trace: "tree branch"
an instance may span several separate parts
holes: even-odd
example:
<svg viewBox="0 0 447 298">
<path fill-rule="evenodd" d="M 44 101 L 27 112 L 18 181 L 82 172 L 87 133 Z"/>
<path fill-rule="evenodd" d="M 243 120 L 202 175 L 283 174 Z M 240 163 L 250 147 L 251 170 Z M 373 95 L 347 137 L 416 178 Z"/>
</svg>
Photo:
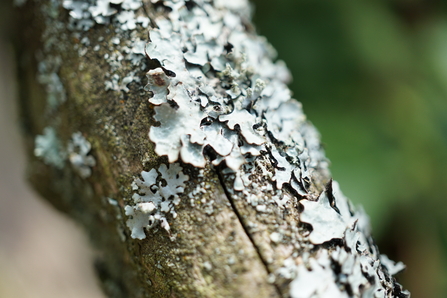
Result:
<svg viewBox="0 0 447 298">
<path fill-rule="evenodd" d="M 402 266 L 380 256 L 369 234 L 369 225 L 363 212 L 354 208 L 341 193 L 336 182 L 332 182 L 317 131 L 306 119 L 298 102 L 292 99 L 286 85 L 290 75 L 281 61 L 274 62 L 275 52 L 264 39 L 256 35 L 250 22 L 250 9 L 246 1 L 144 1 L 134 0 L 50 1 L 36 0 L 18 9 L 23 22 L 16 43 L 20 67 L 21 104 L 28 142 L 30 180 L 38 191 L 55 206 L 85 226 L 99 252 L 96 267 L 105 291 L 110 297 L 367 297 L 408 297 L 392 277 Z"/>
</svg>

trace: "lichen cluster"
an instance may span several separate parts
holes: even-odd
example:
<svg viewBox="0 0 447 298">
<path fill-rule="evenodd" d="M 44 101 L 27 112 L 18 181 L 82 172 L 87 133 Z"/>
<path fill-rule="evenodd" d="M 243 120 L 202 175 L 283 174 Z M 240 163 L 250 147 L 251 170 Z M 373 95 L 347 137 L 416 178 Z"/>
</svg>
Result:
<svg viewBox="0 0 447 298">
<path fill-rule="evenodd" d="M 72 134 L 72 138 L 69 142 L 67 147 L 68 155 L 69 160 L 75 170 L 81 178 L 86 178 L 90 176 L 92 172 L 91 168 L 95 166 L 96 164 L 95 158 L 89 154 L 91 149 L 91 145 L 80 132 L 76 132 Z"/>
<path fill-rule="evenodd" d="M 35 142 L 34 155 L 40 158 L 47 164 L 55 167 L 61 169 L 64 165 L 66 154 L 62 147 L 61 143 L 56 134 L 56 131 L 51 127 L 46 127 L 43 131 L 43 135 L 36 135 Z"/>
<path fill-rule="evenodd" d="M 47 164 L 62 170 L 67 159 L 69 160 L 75 172 L 82 178 L 88 178 L 92 172 L 91 168 L 95 166 L 96 162 L 94 157 L 90 155 L 91 145 L 79 131 L 72 134 L 72 138 L 68 142 L 66 146 L 63 146 L 63 142 L 58 138 L 56 130 L 52 127 L 49 126 L 44 129 L 43 135 L 37 135 L 35 141 L 34 155 L 42 159 Z"/>
<path fill-rule="evenodd" d="M 190 1 L 188 6 L 182 1 L 163 1 L 164 5 L 173 10 L 167 17 L 159 17 L 153 21 L 158 26 L 150 31 L 150 41 L 146 47 L 146 52 L 150 59 L 157 60 L 160 66 L 148 72 L 148 89 L 153 92 L 153 97 L 148 100 L 155 105 L 155 119 L 161 124 L 157 127 L 152 127 L 149 134 L 150 138 L 156 145 L 156 154 L 167 156 L 170 162 L 180 159 L 197 167 L 204 167 L 206 163 L 204 151 L 207 147 L 217 155 L 212 162 L 216 166 L 224 161 L 227 166 L 236 172 L 246 161 L 246 156 L 256 156 L 268 151 L 274 150 L 266 138 L 266 132 L 270 129 L 267 118 L 278 117 L 275 113 L 282 103 L 290 100 L 290 93 L 285 85 L 289 76 L 282 63 L 271 63 L 275 55 L 264 39 L 253 34 L 247 34 L 240 13 L 246 11 L 246 6 L 243 2 L 236 8 L 228 9 L 224 3 L 213 5 L 208 1 Z M 299 104 L 289 103 L 287 107 L 298 121 L 305 121 Z M 279 134 L 283 132 L 281 119 L 276 118 L 279 123 L 272 123 L 272 130 Z M 296 149 L 300 152 L 304 150 L 304 146 Z"/>
<path fill-rule="evenodd" d="M 268 238 L 274 246 L 289 241 L 290 257 L 272 273 L 271 283 L 278 279 L 286 279 L 290 285 L 289 297 L 409 297 L 392 276 L 404 267 L 401 263 L 397 264 L 380 255 L 370 236 L 368 219 L 361 209 L 354 208 L 340 191 L 337 183 L 331 180 L 323 191 L 321 185 L 325 177 L 329 177 L 328 162 L 321 147 L 318 132 L 306 119 L 300 103 L 293 99 L 286 85 L 291 78 L 282 61 L 275 62 L 275 52 L 269 44 L 250 29 L 250 10 L 247 0 L 152 0 L 157 16 L 150 19 L 145 15 L 141 0 L 64 0 L 63 7 L 69 11 L 70 21 L 69 27 L 81 43 L 77 46 L 79 56 L 85 55 L 88 50 L 99 51 L 100 44 L 95 44 L 81 33 L 97 24 L 112 25 L 116 35 L 108 43 L 110 52 L 104 56 L 110 67 L 104 87 L 106 91 L 129 92 L 128 85 L 133 82 L 141 83 L 145 80 L 137 75 L 143 69 L 150 67 L 147 73 L 147 98 L 155 110 L 154 118 L 158 123 L 148 129 L 148 137 L 155 145 L 156 154 L 167 157 L 170 164 L 144 171 L 132 183 L 133 197 L 127 199 L 124 208 L 132 238 L 144 239 L 149 228 L 159 225 L 174 239 L 168 219 L 178 217 L 174 207 L 179 204 L 188 176 L 183 173 L 179 161 L 197 168 L 216 166 L 229 199 L 242 198 L 259 216 L 300 211 L 299 222 L 309 228 L 295 225 L 290 236 L 279 227 L 269 233 Z M 87 156 L 91 146 L 80 133 L 75 133 L 67 148 L 67 153 L 57 154 L 51 150 L 60 147 L 54 129 L 48 128 L 42 136 L 37 136 L 35 154 L 51 165 L 61 168 L 68 155 L 75 171 L 84 179 L 90 175 L 94 160 Z M 54 106 L 64 101 L 63 88 L 57 74 L 61 62 L 57 56 L 42 59 L 40 81 L 45 84 L 50 95 L 48 103 Z M 134 66 L 134 70 L 123 76 L 116 73 L 124 60 Z M 194 207 L 194 198 L 207 190 L 199 183 L 188 195 Z M 145 40 L 135 34 L 135 29 L 148 28 L 150 23 L 149 39 Z M 203 203 L 203 212 L 208 215 L 213 214 L 213 200 Z M 272 256 L 266 263 L 273 263 L 275 256 Z"/>
<path fill-rule="evenodd" d="M 170 226 L 165 216 L 169 213 L 175 218 L 177 217 L 174 207 L 179 204 L 180 200 L 177 194 L 183 193 L 185 185 L 183 184 L 190 178 L 182 172 L 182 168 L 179 164 L 175 163 L 168 167 L 163 163 L 158 170 L 152 169 L 148 172 L 145 171 L 141 172 L 142 180 L 138 178 L 133 182 L 133 190 L 137 191 L 132 198 L 135 205 L 131 206 L 127 205 L 125 208 L 125 214 L 132 217 L 128 220 L 127 224 L 131 231 L 131 238 L 141 239 L 147 238 L 143 229 L 149 229 L 160 222 L 162 228 L 169 232 Z M 159 175 L 162 181 L 157 181 Z"/>
<path fill-rule="evenodd" d="M 108 24 L 111 22 L 117 23 L 121 30 L 131 30 L 135 29 L 137 23 L 146 23 L 148 18 L 137 18 L 134 11 L 142 7 L 142 0 L 63 0 L 63 7 L 69 11 L 70 17 L 70 21 L 69 28 L 74 29 L 87 31 L 96 24 Z M 119 10 L 114 7 L 119 6 Z"/>
<path fill-rule="evenodd" d="M 292 258 L 286 260 L 283 267 L 277 270 L 277 274 L 293 278 L 290 287 L 290 293 L 292 298 L 309 297 L 316 294 L 321 297 L 407 297 L 408 292 L 402 290 L 401 286 L 390 277 L 406 267 L 400 262 L 396 264 L 385 256 L 380 254 L 371 237 L 368 219 L 362 210 L 355 210 L 340 190 L 338 183 L 331 181 L 327 188 L 319 197 L 317 201 L 301 200 L 300 203 L 305 207 L 300 218 L 302 222 L 311 224 L 313 229 L 308 238 L 313 245 L 320 245 L 335 239 L 344 240 L 333 251 L 321 250 L 314 256 L 304 255 L 299 263 L 294 263 Z"/>
<path fill-rule="evenodd" d="M 403 268 L 390 262 L 382 264 L 378 253 L 369 235 L 368 224 L 364 214 L 352 207 L 338 189 L 338 184 L 331 181 L 327 189 L 317 198 L 308 191 L 315 171 L 327 171 L 327 164 L 316 130 L 306 120 L 299 103 L 292 100 L 286 86 L 288 74 L 281 63 L 273 63 L 274 56 L 265 40 L 247 32 L 243 22 L 245 16 L 233 7 L 222 2 L 214 5 L 207 1 L 188 1 L 189 5 L 182 1 L 163 1 L 163 5 L 173 10 L 167 16 L 153 20 L 157 27 L 150 31 L 150 40 L 145 49 L 150 59 L 157 60 L 160 66 L 148 72 L 148 88 L 154 95 L 148 100 L 155 105 L 155 118 L 160 124 L 150 130 L 149 137 L 156 145 L 156 154 L 167 156 L 171 163 L 180 159 L 197 167 L 204 167 L 210 157 L 212 164 L 217 165 L 223 162 L 235 178 L 232 193 L 249 188 L 256 158 L 263 155 L 261 159 L 270 163 L 265 171 L 273 174 L 272 180 L 276 181 L 276 187 L 266 192 L 276 195 L 265 196 L 247 193 L 246 198 L 261 214 L 276 204 L 279 209 L 290 196 L 280 191 L 285 184 L 297 194 L 304 209 L 301 215 L 301 221 L 310 225 L 312 229 L 307 238 L 312 247 L 338 239 L 344 241 L 332 251 L 322 250 L 312 259 L 295 258 L 293 266 L 286 266 L 277 270 L 278 277 L 288 270 L 290 274 L 290 296 L 295 297 L 338 297 L 361 296 L 387 297 L 407 295 L 389 275 Z M 281 242 L 281 232 L 273 232 L 270 237 L 273 242 Z M 334 272 L 334 263 L 341 267 L 340 272 Z M 265 197 L 271 197 L 273 201 L 265 201 Z M 206 150 L 211 150 L 213 154 L 205 154 Z"/>
</svg>

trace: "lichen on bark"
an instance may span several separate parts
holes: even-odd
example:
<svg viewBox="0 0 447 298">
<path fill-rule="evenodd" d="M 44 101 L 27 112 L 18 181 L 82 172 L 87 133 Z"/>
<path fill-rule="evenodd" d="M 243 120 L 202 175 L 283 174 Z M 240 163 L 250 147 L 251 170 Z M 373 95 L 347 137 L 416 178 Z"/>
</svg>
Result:
<svg viewBox="0 0 447 298">
<path fill-rule="evenodd" d="M 29 74 L 20 83 L 27 92 L 21 94 L 23 117 L 26 121 L 30 166 L 30 179 L 42 195 L 85 227 L 100 252 L 96 267 L 106 293 L 111 297 L 351 297 L 404 297 L 408 295 L 392 277 L 401 266 L 381 257 L 371 238 L 366 215 L 350 204 L 332 180 L 316 129 L 307 121 L 299 103 L 292 99 L 286 85 L 290 77 L 282 61 L 274 62 L 275 54 L 271 46 L 256 34 L 250 22 L 250 9 L 247 1 L 186 1 L 92 0 L 78 1 L 30 0 L 18 11 L 28 23 L 31 19 L 36 26 L 30 27 L 23 24 L 16 43 L 20 60 L 29 57 L 20 64 L 19 74 Z M 90 154 L 95 161 L 86 165 L 70 164 L 67 157 L 73 134 L 91 144 Z M 51 163 L 52 158 L 44 158 L 42 145 L 35 156 L 34 139 L 45 131 L 53 131 L 59 147 L 47 151 L 62 158 L 61 167 Z M 313 280 L 305 292 L 300 290 L 307 279 Z M 25 43 L 26 36 L 42 36 L 29 43 Z M 169 185 L 178 179 L 173 191 Z M 175 174 L 166 172 L 176 166 Z"/>
</svg>

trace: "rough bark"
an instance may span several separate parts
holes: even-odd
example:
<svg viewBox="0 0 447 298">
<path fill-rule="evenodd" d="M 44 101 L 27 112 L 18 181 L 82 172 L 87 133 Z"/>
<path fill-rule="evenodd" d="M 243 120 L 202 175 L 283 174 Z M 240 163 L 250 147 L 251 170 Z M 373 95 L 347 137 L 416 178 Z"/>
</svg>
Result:
<svg viewBox="0 0 447 298">
<path fill-rule="evenodd" d="M 309 297 L 376 297 L 407 297 L 392 277 L 399 266 L 380 257 L 370 236 L 364 214 L 349 204 L 332 181 L 315 129 L 305 118 L 298 103 L 291 98 L 286 86 L 287 75 L 281 63 L 274 64 L 270 46 L 256 35 L 250 22 L 248 4 L 242 1 L 144 1 L 141 7 L 137 1 L 60 1 L 30 0 L 17 10 L 20 29 L 15 41 L 19 68 L 20 100 L 29 156 L 29 180 L 43 197 L 84 226 L 98 252 L 96 267 L 102 286 L 109 297 Z M 166 195 L 171 183 L 161 172 L 181 166 L 175 175 L 187 175 L 189 179 L 178 183 L 170 196 Z M 220 141 L 231 145 L 231 153 L 210 138 L 217 135 Z M 200 120 L 192 131 L 183 131 L 182 125 L 190 125 L 198 116 Z M 199 17 L 207 26 L 196 28 L 187 27 Z M 201 72 L 204 78 L 193 80 L 186 75 Z M 205 126 L 218 127 L 216 135 L 207 132 Z M 154 169 L 154 182 L 149 184 L 147 176 Z M 182 116 L 181 112 L 188 108 L 192 110 Z M 138 226 L 137 218 L 146 222 Z"/>
</svg>

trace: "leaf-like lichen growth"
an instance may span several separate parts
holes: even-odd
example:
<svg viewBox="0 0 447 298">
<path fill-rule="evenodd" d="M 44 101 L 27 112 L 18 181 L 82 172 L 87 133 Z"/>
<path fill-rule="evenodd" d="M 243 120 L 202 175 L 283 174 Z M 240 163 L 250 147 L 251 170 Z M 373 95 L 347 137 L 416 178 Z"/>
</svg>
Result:
<svg viewBox="0 0 447 298">
<path fill-rule="evenodd" d="M 408 292 L 401 289 L 400 285 L 395 282 L 391 276 L 402 270 L 405 266 L 401 263 L 396 264 L 385 257 L 378 254 L 376 247 L 371 245 L 372 241 L 368 228 L 367 219 L 362 210 L 353 210 L 345 196 L 341 193 L 338 183 L 331 181 L 327 188 L 319 197 L 317 201 L 302 200 L 300 203 L 305 207 L 301 215 L 301 221 L 311 224 L 312 230 L 308 239 L 314 244 L 319 245 L 336 239 L 343 240 L 343 244 L 330 253 L 326 250 L 322 250 L 312 259 L 302 259 L 300 263 L 285 262 L 284 267 L 278 270 L 278 274 L 284 276 L 295 276 L 290 285 L 290 296 L 296 298 L 325 297 L 350 297 L 348 292 L 339 290 L 347 287 L 351 289 L 353 297 L 394 297 L 394 291 L 398 290 L 403 297 L 408 297 Z M 334 266 L 341 269 L 338 273 L 333 270 Z"/>
<path fill-rule="evenodd" d="M 153 169 L 148 172 L 143 170 L 141 174 L 142 179 L 134 179 L 133 188 L 136 192 L 132 198 L 133 204 L 125 206 L 125 214 L 130 217 L 127 221 L 127 225 L 131 231 L 131 238 L 141 239 L 147 238 L 144 231 L 149 229 L 159 222 L 166 231 L 170 232 L 170 226 L 166 217 L 169 212 L 175 219 L 176 215 L 174 208 L 180 201 L 178 194 L 184 191 L 184 183 L 190 178 L 183 173 L 180 164 L 171 164 L 169 167 L 163 163 L 157 170 Z"/>
<path fill-rule="evenodd" d="M 45 127 L 42 135 L 37 135 L 35 139 L 35 147 L 34 152 L 35 156 L 40 158 L 47 164 L 55 167 L 61 169 L 63 168 L 66 158 L 66 153 L 63 149 L 61 142 L 57 136 L 56 131 L 53 127 Z"/>
<path fill-rule="evenodd" d="M 84 137 L 81 132 L 77 132 L 72 134 L 72 138 L 67 147 L 68 157 L 74 169 L 82 178 L 88 178 L 91 174 L 91 167 L 95 167 L 96 163 L 95 159 L 92 155 L 88 155 L 91 149 L 91 144 Z"/>
</svg>

